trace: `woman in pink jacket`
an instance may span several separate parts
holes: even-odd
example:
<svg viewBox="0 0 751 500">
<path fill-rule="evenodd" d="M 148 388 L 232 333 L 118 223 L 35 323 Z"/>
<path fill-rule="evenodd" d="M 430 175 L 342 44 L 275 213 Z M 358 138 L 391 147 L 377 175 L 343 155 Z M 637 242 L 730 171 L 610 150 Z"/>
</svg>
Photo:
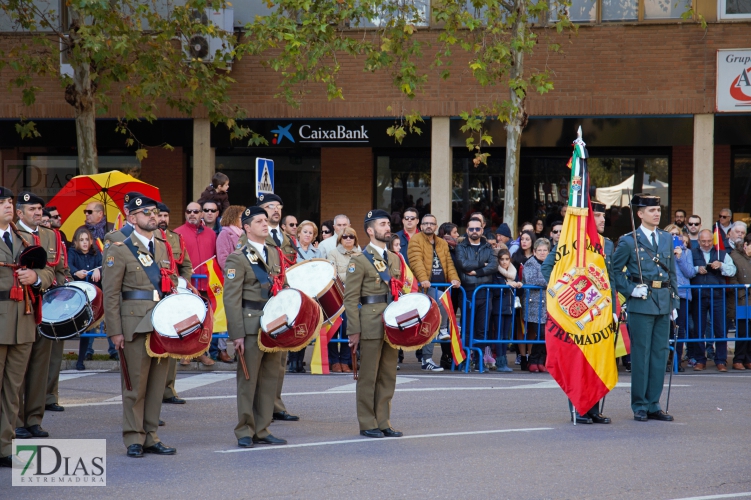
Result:
<svg viewBox="0 0 751 500">
<path fill-rule="evenodd" d="M 225 263 L 228 256 L 234 251 L 239 248 L 238 243 L 243 231 L 241 224 L 241 214 L 245 211 L 245 206 L 232 205 L 227 208 L 223 214 L 220 222 L 222 229 L 216 241 L 216 249 L 217 261 L 222 270 L 224 270 Z"/>
</svg>

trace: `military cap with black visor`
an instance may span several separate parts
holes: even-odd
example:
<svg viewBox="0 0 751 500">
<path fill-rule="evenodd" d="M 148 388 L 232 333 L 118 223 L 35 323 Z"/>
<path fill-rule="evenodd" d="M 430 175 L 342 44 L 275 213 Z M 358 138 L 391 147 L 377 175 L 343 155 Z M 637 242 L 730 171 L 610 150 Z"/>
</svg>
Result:
<svg viewBox="0 0 751 500">
<path fill-rule="evenodd" d="M 44 208 L 45 203 L 42 198 L 32 193 L 27 191 L 22 191 L 18 196 L 16 200 L 16 205 L 32 205 L 39 204 Z"/>
<path fill-rule="evenodd" d="M 257 201 L 257 206 L 261 206 L 268 203 L 276 202 L 283 205 L 283 201 L 278 195 L 271 193 L 267 194 L 259 194 Z"/>
<path fill-rule="evenodd" d="M 262 215 L 267 216 L 267 212 L 262 208 L 258 206 L 253 206 L 246 208 L 241 217 L 241 221 L 243 225 L 250 222 L 255 216 Z"/>
<path fill-rule="evenodd" d="M 13 198 L 14 198 L 14 196 L 13 192 L 9 189 L 3 186 L 0 186 L 0 200 L 4 199 Z"/>
</svg>

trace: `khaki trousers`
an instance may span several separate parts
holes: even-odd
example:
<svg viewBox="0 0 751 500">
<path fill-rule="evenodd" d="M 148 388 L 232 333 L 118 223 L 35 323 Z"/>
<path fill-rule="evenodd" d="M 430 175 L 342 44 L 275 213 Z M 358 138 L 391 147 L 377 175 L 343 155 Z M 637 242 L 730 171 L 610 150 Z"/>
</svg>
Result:
<svg viewBox="0 0 751 500">
<path fill-rule="evenodd" d="M 19 409 L 19 396 L 21 386 L 31 352 L 32 343 L 12 345 L 0 345 L 0 456 L 4 457 L 12 455 L 12 441 L 15 436 L 16 421 Z"/>
<path fill-rule="evenodd" d="M 52 344 L 51 354 L 49 363 L 47 383 L 46 405 L 57 404 L 59 400 L 59 378 L 63 357 L 64 345 L 64 341 L 61 340 L 57 341 L 51 340 Z"/>
<path fill-rule="evenodd" d="M 390 346 L 382 338 L 373 340 L 360 340 L 361 361 L 356 388 L 357 413 L 360 430 L 383 429 L 391 427 L 390 421 L 391 401 L 395 392 L 398 351 Z M 357 361 L 353 359 L 353 363 Z"/>
<path fill-rule="evenodd" d="M 272 415 L 274 411 L 274 401 L 278 382 L 280 361 L 279 360 L 286 352 L 267 353 L 260 350 L 257 343 L 258 339 L 257 335 L 249 335 L 244 338 L 244 355 L 249 375 L 249 380 L 245 379 L 241 363 L 237 363 L 237 401 L 238 423 L 234 431 L 237 439 L 248 437 L 266 438 L 269 434 L 268 428 L 272 421 Z"/>
<path fill-rule="evenodd" d="M 179 397 L 175 389 L 176 374 L 177 368 L 177 360 L 174 358 L 169 358 L 168 364 L 167 375 L 163 397 L 163 399 L 168 399 L 174 397 Z"/>
<path fill-rule="evenodd" d="M 276 391 L 276 395 L 274 405 L 274 413 L 287 411 L 281 397 L 286 369 L 287 362 L 288 352 L 280 352 L 280 366 L 277 385 Z"/>
<path fill-rule="evenodd" d="M 52 346 L 55 341 L 39 335 L 36 341 L 32 344 L 31 353 L 25 375 L 19 394 L 19 409 L 16 427 L 29 427 L 33 425 L 41 425 L 44 415 L 47 392 L 48 375 Z"/>
<path fill-rule="evenodd" d="M 160 441 L 157 434 L 158 425 L 168 368 L 168 360 L 148 356 L 145 345 L 145 334 L 136 334 L 133 341 L 124 341 L 124 351 L 131 383 L 132 390 L 128 391 L 125 386 L 124 377 L 121 372 L 123 411 L 123 440 L 126 447 L 135 444 L 139 444 L 149 448 Z"/>
</svg>

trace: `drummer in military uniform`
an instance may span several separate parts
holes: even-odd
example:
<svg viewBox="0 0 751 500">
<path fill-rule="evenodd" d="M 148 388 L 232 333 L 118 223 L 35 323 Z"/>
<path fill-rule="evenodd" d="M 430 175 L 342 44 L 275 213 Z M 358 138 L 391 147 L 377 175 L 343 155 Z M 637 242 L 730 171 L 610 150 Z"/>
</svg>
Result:
<svg viewBox="0 0 751 500">
<path fill-rule="evenodd" d="M 190 284 L 193 271 L 192 264 L 184 245 L 181 235 L 168 229 L 170 218 L 170 212 L 169 207 L 165 204 L 160 202 L 156 205 L 159 210 L 158 221 L 158 227 L 166 236 L 172 250 L 174 262 L 176 263 L 178 274 Z M 185 404 L 187 401 L 179 397 L 175 389 L 177 365 L 177 360 L 172 357 L 168 357 L 168 373 L 163 398 L 163 403 L 178 404 Z"/>
<path fill-rule="evenodd" d="M 281 249 L 281 253 L 284 260 L 281 263 L 286 269 L 297 262 L 297 250 L 290 238 L 281 228 L 280 224 L 282 217 L 283 201 L 277 194 L 260 194 L 257 201 L 257 206 L 267 211 L 269 233 L 266 239 L 266 244 L 272 246 L 274 253 L 278 253 L 277 248 Z M 287 363 L 287 353 L 283 353 L 280 360 L 280 369 L 273 416 L 274 420 L 287 421 L 298 421 L 299 417 L 288 413 L 281 396 Z M 244 234 L 239 241 L 243 242 Z"/>
<path fill-rule="evenodd" d="M 163 444 L 157 435 L 163 392 L 166 381 L 168 364 L 148 356 L 145 343 L 146 334 L 152 333 L 151 311 L 164 294 L 161 289 L 161 269 L 171 269 L 171 258 L 164 241 L 156 235 L 158 211 L 157 202 L 145 196 L 139 195 L 129 197 L 128 205 L 129 217 L 134 224 L 133 233 L 122 242 L 113 242 L 108 250 L 103 265 L 106 269 L 102 279 L 107 333 L 117 349 L 124 353 L 132 390 L 128 390 L 122 373 L 123 427 L 123 438 L 129 457 L 142 457 L 144 452 L 163 455 L 174 455 L 177 450 Z M 177 277 L 171 273 L 172 287 L 177 285 Z"/>
<path fill-rule="evenodd" d="M 631 393 L 631 405 L 636 421 L 658 420 L 672 421 L 673 417 L 661 410 L 659 401 L 663 389 L 665 372 L 669 349 L 670 321 L 676 318 L 679 301 L 675 263 L 671 235 L 657 227 L 660 221 L 661 210 L 659 197 L 636 193 L 631 201 L 642 223 L 635 233 L 622 236 L 615 251 L 612 264 L 617 290 L 627 297 L 628 323 L 631 339 L 631 358 L 632 370 Z"/>
<path fill-rule="evenodd" d="M 391 401 L 395 392 L 398 351 L 389 345 L 384 339 L 383 313 L 389 303 L 393 301 L 389 284 L 390 278 L 400 279 L 401 262 L 398 256 L 385 248 L 391 238 L 390 225 L 390 215 L 382 210 L 369 211 L 365 219 L 365 232 L 370 238 L 370 244 L 359 254 L 352 257 L 346 274 L 344 304 L 348 321 L 347 333 L 350 347 L 355 350 L 360 346 L 361 360 L 356 387 L 357 416 L 361 435 L 372 438 L 401 437 L 403 433 L 392 429 L 390 421 Z"/>
<path fill-rule="evenodd" d="M 227 320 L 229 338 L 233 341 L 235 350 L 244 360 L 249 374 L 249 380 L 245 379 L 242 363 L 238 363 L 237 374 L 237 401 L 238 423 L 234 431 L 240 447 L 253 447 L 255 443 L 275 445 L 286 444 L 286 440 L 277 438 L 271 435 L 268 428 L 272 421 L 280 365 L 283 352 L 268 353 L 259 349 L 258 342 L 261 314 L 270 294 L 273 278 L 281 272 L 281 265 L 276 248 L 267 243 L 268 229 L 267 212 L 259 207 L 248 207 L 243 213 L 241 220 L 246 237 L 246 242 L 243 247 L 229 255 L 226 261 L 223 297 Z"/>
<path fill-rule="evenodd" d="M 15 437 L 14 430 L 19 409 L 19 394 L 37 332 L 34 315 L 25 315 L 25 304 L 21 290 L 16 286 L 14 273 L 21 286 L 30 286 L 37 290 L 45 290 L 51 286 L 55 278 L 53 269 L 48 266 L 39 270 L 26 269 L 14 271 L 11 267 L 0 266 L 0 313 L 3 317 L 3 326 L 0 331 L 0 466 L 9 467 L 13 466 L 12 455 L 12 441 Z M 25 243 L 33 246 L 34 240 L 30 234 L 15 231 L 11 225 L 14 217 L 13 194 L 9 189 L 0 186 L 0 263 L 17 264 Z"/>
<path fill-rule="evenodd" d="M 53 383 L 57 380 L 62 359 L 62 349 L 64 342 L 60 340 L 56 341 L 38 334 L 32 347 L 24 381 L 21 386 L 19 396 L 19 410 L 16 422 L 16 439 L 49 437 L 49 433 L 41 427 L 45 410 L 53 346 L 59 353 L 59 361 L 56 367 L 58 372 L 53 375 Z M 17 226 L 19 231 L 26 234 L 47 252 L 48 267 L 52 269 L 55 275 L 54 285 L 59 286 L 72 279 L 66 264 L 61 241 L 55 232 L 40 225 L 44 200 L 30 192 L 20 192 L 16 201 Z"/>
</svg>

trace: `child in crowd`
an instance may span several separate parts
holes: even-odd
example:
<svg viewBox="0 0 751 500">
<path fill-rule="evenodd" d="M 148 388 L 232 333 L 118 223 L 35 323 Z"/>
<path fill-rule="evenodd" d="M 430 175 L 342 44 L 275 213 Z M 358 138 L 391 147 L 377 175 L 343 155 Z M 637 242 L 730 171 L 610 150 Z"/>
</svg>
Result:
<svg viewBox="0 0 751 500">
<path fill-rule="evenodd" d="M 211 184 L 203 191 L 197 203 L 203 206 L 204 203 L 208 201 L 212 201 L 216 203 L 221 215 L 231 205 L 228 199 L 229 179 L 225 174 L 217 171 L 212 178 Z"/>
<path fill-rule="evenodd" d="M 500 335 L 499 340 L 510 340 L 511 328 L 514 319 L 515 293 L 514 289 L 519 289 L 523 284 L 517 280 L 517 270 L 511 262 L 511 255 L 507 249 L 500 249 L 498 252 L 498 272 L 494 279 L 494 284 L 507 285 L 513 290 L 499 290 L 495 298 L 501 303 L 493 308 L 494 313 L 500 312 Z M 496 358 L 496 370 L 500 372 L 511 372 L 514 370 L 509 367 L 506 354 L 507 348 L 506 342 L 499 344 L 498 354 Z M 498 314 L 494 314 L 496 321 L 499 319 Z"/>
<path fill-rule="evenodd" d="M 102 255 L 93 243 L 93 239 L 91 234 L 86 228 L 82 226 L 75 231 L 73 239 L 73 247 L 69 253 L 68 262 L 71 274 L 76 281 L 87 281 L 92 283 L 101 288 L 101 277 Z M 93 354 L 92 346 L 94 338 L 81 337 L 79 345 L 79 354 L 76 366 L 77 371 L 85 370 L 84 360 L 89 350 Z"/>
</svg>

